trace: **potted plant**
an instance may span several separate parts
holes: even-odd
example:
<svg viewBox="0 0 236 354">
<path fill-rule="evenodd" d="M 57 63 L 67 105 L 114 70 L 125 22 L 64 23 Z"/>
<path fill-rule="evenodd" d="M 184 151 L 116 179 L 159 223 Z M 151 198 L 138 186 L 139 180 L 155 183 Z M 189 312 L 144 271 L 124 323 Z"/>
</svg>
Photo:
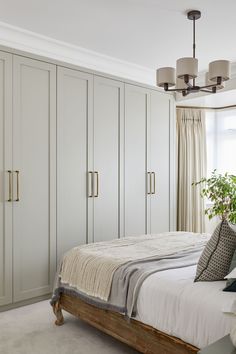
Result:
<svg viewBox="0 0 236 354">
<path fill-rule="evenodd" d="M 212 205 L 205 210 L 205 214 L 211 219 L 216 216 L 220 217 L 224 223 L 224 221 L 229 222 L 232 224 L 236 224 L 236 176 L 225 173 L 224 175 L 218 174 L 214 169 L 210 178 L 203 178 L 198 182 L 192 184 L 195 185 L 203 185 L 201 193 L 201 196 L 206 198 L 212 202 Z M 236 279 L 228 279 L 224 291 L 236 291 L 231 289 L 232 285 L 236 280 Z M 232 343 L 236 348 L 236 326 L 231 331 L 230 336 Z M 230 271 L 233 269 L 232 266 L 234 263 L 235 253 L 230 267 Z"/>
<path fill-rule="evenodd" d="M 205 214 L 211 219 L 216 216 L 220 217 L 221 220 L 225 220 L 233 224 L 236 224 L 236 176 L 227 173 L 223 174 L 218 174 L 214 169 L 210 178 L 203 178 L 199 181 L 192 184 L 195 185 L 202 185 L 201 196 L 208 199 L 212 203 L 209 207 L 205 209 Z"/>
<path fill-rule="evenodd" d="M 200 257 L 197 267 L 196 277 L 195 277 L 194 281 L 212 281 L 223 280 L 229 273 L 231 264 L 234 264 L 234 253 L 236 257 L 236 229 L 234 224 L 236 224 L 236 176 L 227 173 L 223 174 L 219 174 L 214 170 L 210 178 L 202 178 L 199 182 L 193 183 L 194 186 L 199 185 L 201 186 L 201 196 L 208 199 L 212 204 L 206 208 L 205 213 L 211 219 L 214 217 L 219 217 L 221 221 L 214 231 L 206 245 Z M 230 285 L 226 284 L 224 291 L 235 291 L 230 289 Z"/>
</svg>

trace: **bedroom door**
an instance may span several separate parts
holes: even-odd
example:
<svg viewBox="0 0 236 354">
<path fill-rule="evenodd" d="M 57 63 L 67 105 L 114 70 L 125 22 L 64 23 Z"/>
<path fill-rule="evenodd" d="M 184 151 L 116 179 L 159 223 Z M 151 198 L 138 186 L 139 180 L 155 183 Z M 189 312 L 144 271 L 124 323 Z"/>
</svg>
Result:
<svg viewBox="0 0 236 354">
<path fill-rule="evenodd" d="M 153 90 L 150 93 L 150 114 L 148 122 L 147 137 L 148 135 L 148 151 L 147 155 L 148 167 L 148 188 L 149 192 L 148 197 L 148 233 L 156 233 L 169 231 L 170 227 L 170 196 L 169 192 L 170 182 L 170 144 L 169 140 L 170 130 L 170 108 L 171 100 L 170 96 Z"/>
<path fill-rule="evenodd" d="M 93 76 L 82 72 L 61 67 L 58 67 L 57 76 L 57 258 L 59 262 L 62 255 L 71 248 L 87 242 L 87 170 L 88 138 L 88 127 L 91 131 L 92 116 L 93 112 Z"/>
<path fill-rule="evenodd" d="M 89 242 L 94 241 L 94 242 L 114 239 L 120 236 L 120 212 L 119 208 L 120 202 L 120 132 L 124 115 L 124 84 L 121 82 L 100 77 L 94 75 L 94 111 L 93 134 L 89 144 L 89 167 L 88 172 L 93 171 L 93 198 L 88 197 L 90 211 L 89 215 L 90 219 L 92 214 L 93 223 L 89 222 Z"/>
<path fill-rule="evenodd" d="M 14 293 L 13 301 L 15 302 L 43 295 L 50 293 L 55 273 L 56 259 L 56 66 L 43 62 L 14 55 L 13 62 L 13 237 Z"/>
<path fill-rule="evenodd" d="M 125 214 L 124 221 L 125 227 L 124 236 L 131 236 L 145 234 L 147 233 L 147 188 L 146 184 L 147 168 L 147 122 L 149 118 L 149 105 L 150 97 L 149 90 L 132 85 L 125 84 L 125 145 L 124 181 L 125 197 L 124 206 Z"/>
<path fill-rule="evenodd" d="M 12 201 L 12 140 L 12 55 L 4 52 L 0 52 L 0 306 L 8 304 L 12 302 Z"/>
</svg>

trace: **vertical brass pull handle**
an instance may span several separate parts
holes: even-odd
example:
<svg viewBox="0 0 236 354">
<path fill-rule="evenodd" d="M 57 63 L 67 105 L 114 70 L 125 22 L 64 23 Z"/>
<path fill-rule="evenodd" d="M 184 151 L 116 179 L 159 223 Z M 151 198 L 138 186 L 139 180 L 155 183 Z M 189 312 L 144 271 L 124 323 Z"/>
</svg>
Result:
<svg viewBox="0 0 236 354">
<path fill-rule="evenodd" d="M 16 197 L 15 201 L 17 202 L 20 201 L 19 194 L 20 193 L 19 188 L 20 188 L 19 183 L 19 171 L 17 170 L 13 172 L 17 173 L 16 174 L 17 179 L 16 184 Z"/>
<path fill-rule="evenodd" d="M 9 187 L 8 192 L 8 200 L 6 201 L 11 202 L 12 200 L 12 171 L 10 170 L 7 171 L 8 175 L 8 189 Z"/>
<path fill-rule="evenodd" d="M 149 196 L 150 192 L 150 187 L 149 189 L 150 185 L 150 176 L 149 178 L 150 172 L 147 172 L 147 193 Z"/>
<path fill-rule="evenodd" d="M 99 196 L 99 176 L 97 171 L 94 171 L 94 176 L 96 176 L 96 190 L 94 186 L 93 192 L 94 191 L 97 191 L 93 193 L 95 194 L 92 196 L 97 197 Z M 95 177 L 94 180 L 95 182 Z"/>
<path fill-rule="evenodd" d="M 147 172 L 147 194 L 150 195 L 152 191 L 152 181 L 151 172 Z"/>
<path fill-rule="evenodd" d="M 151 174 L 153 177 L 153 188 L 151 194 L 155 194 L 156 192 L 156 179 L 155 172 L 151 172 Z"/>
<path fill-rule="evenodd" d="M 91 198 L 93 197 L 93 173 L 94 172 L 90 171 L 88 173 L 88 197 Z"/>
</svg>

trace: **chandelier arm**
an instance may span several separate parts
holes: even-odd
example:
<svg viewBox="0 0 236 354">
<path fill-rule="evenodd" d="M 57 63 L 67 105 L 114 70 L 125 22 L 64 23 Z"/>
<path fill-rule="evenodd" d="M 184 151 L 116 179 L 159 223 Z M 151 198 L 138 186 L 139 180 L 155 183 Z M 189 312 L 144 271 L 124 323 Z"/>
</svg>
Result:
<svg viewBox="0 0 236 354">
<path fill-rule="evenodd" d="M 201 86 L 200 89 L 206 89 L 204 88 L 208 89 L 207 88 L 219 87 L 220 85 L 216 83 L 215 84 L 205 85 L 206 86 Z"/>
<path fill-rule="evenodd" d="M 209 89 L 211 88 L 207 89 L 200 89 L 201 92 L 212 93 L 213 93 L 213 94 L 217 92 L 217 86 L 213 86 L 211 90 Z"/>
<path fill-rule="evenodd" d="M 164 90 L 170 92 L 170 91 L 175 92 L 179 92 L 186 91 L 186 88 L 182 88 L 178 89 L 177 88 L 171 89 L 167 88 L 169 89 Z"/>
<path fill-rule="evenodd" d="M 212 93 L 212 90 L 202 89 L 200 89 L 201 92 L 210 93 Z"/>
<path fill-rule="evenodd" d="M 189 83 L 187 88 L 175 88 L 171 89 L 169 88 L 165 89 L 165 91 L 172 92 L 186 92 L 184 93 L 189 94 L 196 87 L 192 85 Z M 215 91 L 214 89 L 221 85 L 213 84 L 209 84 L 211 85 L 207 85 L 199 87 L 199 88 L 197 87 L 199 91 L 211 93 Z"/>
<path fill-rule="evenodd" d="M 185 84 L 189 87 L 187 88 L 191 88 L 190 89 L 194 87 L 196 85 L 192 85 L 189 81 L 188 83 Z"/>
</svg>

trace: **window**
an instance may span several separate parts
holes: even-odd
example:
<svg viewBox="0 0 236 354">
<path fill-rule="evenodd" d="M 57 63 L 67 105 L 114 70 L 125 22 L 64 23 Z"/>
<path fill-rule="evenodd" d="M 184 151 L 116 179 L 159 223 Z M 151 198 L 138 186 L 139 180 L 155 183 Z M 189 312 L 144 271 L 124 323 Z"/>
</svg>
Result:
<svg viewBox="0 0 236 354">
<path fill-rule="evenodd" d="M 228 172 L 232 174 L 236 175 L 236 109 L 225 109 L 227 110 L 211 111 L 206 111 L 206 125 L 207 147 L 207 176 L 210 176 L 212 171 L 216 168 L 218 173 L 223 173 Z"/>
</svg>

